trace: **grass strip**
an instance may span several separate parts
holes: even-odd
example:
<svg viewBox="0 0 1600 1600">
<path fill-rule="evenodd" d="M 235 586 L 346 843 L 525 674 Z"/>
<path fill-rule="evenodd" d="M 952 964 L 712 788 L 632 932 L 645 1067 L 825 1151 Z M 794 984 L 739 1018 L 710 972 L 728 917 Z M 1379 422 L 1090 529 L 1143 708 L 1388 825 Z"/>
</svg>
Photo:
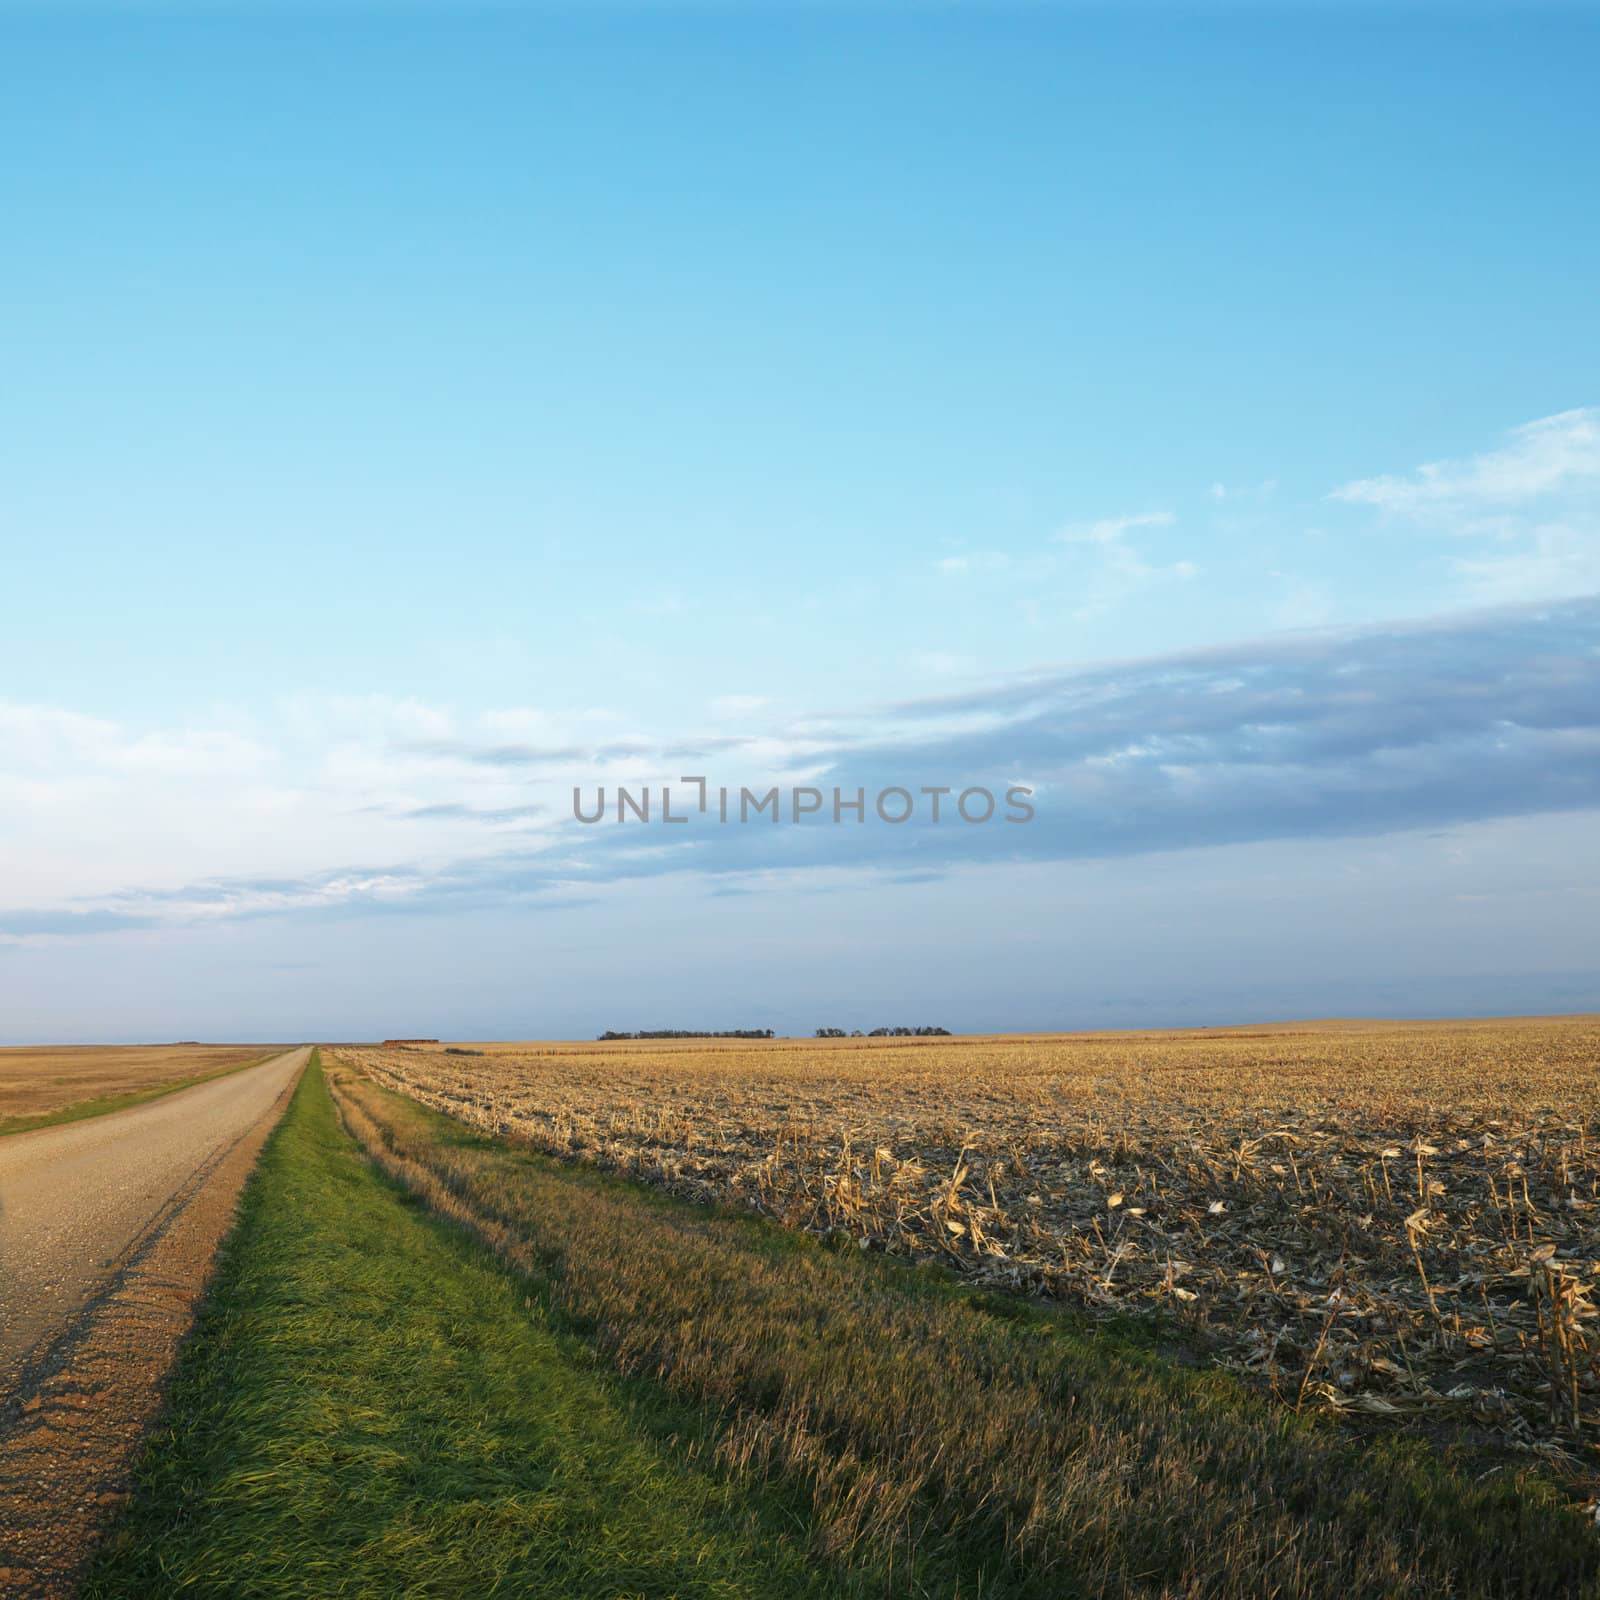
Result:
<svg viewBox="0 0 1600 1600">
<path fill-rule="evenodd" d="M 792 1506 L 733 1482 L 660 1441 L 684 1420 L 677 1409 L 601 1370 L 584 1344 L 555 1332 L 518 1280 L 460 1231 L 427 1214 L 371 1165 L 341 1128 L 315 1058 L 247 1188 L 203 1315 L 177 1366 L 164 1420 L 144 1453 L 130 1504 L 102 1550 L 83 1592 L 97 1600 L 150 1600 L 183 1593 L 211 1597 L 516 1597 L 816 1600 L 847 1591 L 805 1558 Z"/>
<path fill-rule="evenodd" d="M 57 1126 L 99 1116 L 149 1102 L 184 1089 L 237 1073 L 277 1058 L 286 1052 L 276 1051 L 226 1065 L 208 1072 L 176 1079 L 124 1092 L 97 1096 L 55 1108 L 49 1111 L 0 1119 L 0 1137 L 41 1128 Z"/>
<path fill-rule="evenodd" d="M 712 1210 L 514 1147 L 358 1078 L 340 1076 L 337 1087 L 349 1126 L 391 1172 L 440 1213 L 464 1224 L 517 1268 L 555 1326 L 582 1335 L 618 1371 L 647 1379 L 716 1420 L 718 1459 L 748 1485 L 798 1488 L 808 1500 L 813 1549 L 858 1571 L 895 1572 L 907 1592 L 1027 1597 L 1201 1596 L 1330 1600 L 1432 1593 L 1481 1597 L 1569 1597 L 1600 1594 L 1600 1541 L 1535 1470 L 1474 1476 L 1479 1463 L 1412 1437 L 1359 1441 L 1326 1420 L 1296 1417 L 1253 1396 L 1224 1374 L 1184 1369 L 1132 1335 L 961 1288 L 951 1280 L 851 1250 L 841 1253 L 763 1221 Z"/>
</svg>

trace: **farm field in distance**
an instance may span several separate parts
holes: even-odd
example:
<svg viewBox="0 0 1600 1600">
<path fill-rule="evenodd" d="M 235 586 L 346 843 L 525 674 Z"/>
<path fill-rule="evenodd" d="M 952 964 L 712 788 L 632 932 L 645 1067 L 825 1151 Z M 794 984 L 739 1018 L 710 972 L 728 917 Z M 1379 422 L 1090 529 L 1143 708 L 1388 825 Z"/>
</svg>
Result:
<svg viewBox="0 0 1600 1600">
<path fill-rule="evenodd" d="M 0 1134 L 117 1109 L 261 1059 L 275 1047 L 264 1045 L 182 1043 L 126 1046 L 50 1046 L 0 1047 Z"/>
<path fill-rule="evenodd" d="M 338 1052 L 376 1081 L 488 1132 L 654 1183 L 681 1195 L 759 1212 L 797 1228 L 906 1259 L 944 1261 L 981 1286 L 1030 1294 L 1099 1314 L 1163 1312 L 1162 1326 L 1200 1358 L 1239 1373 L 1297 1410 L 1347 1413 L 1471 1439 L 1505 1460 L 1544 1458 L 1583 1496 L 1596 1467 L 1600 1412 L 1593 1297 L 1600 1270 L 1600 1018 L 1568 1017 L 1444 1023 L 1322 1023 L 1150 1033 L 890 1039 L 487 1044 Z"/>
</svg>

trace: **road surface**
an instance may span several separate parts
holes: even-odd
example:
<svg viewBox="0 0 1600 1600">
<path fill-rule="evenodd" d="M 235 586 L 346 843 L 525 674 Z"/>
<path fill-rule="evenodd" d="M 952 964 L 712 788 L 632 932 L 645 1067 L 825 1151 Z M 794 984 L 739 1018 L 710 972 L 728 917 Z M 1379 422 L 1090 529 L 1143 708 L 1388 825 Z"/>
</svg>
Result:
<svg viewBox="0 0 1600 1600">
<path fill-rule="evenodd" d="M 120 1497 L 133 1450 L 159 1403 L 160 1388 L 233 1212 L 235 1199 L 310 1052 L 302 1049 L 120 1112 L 0 1138 L 0 1594 L 42 1596 L 68 1595 L 94 1532 Z"/>
<path fill-rule="evenodd" d="M 30 1356 L 62 1332 L 205 1176 L 221 1155 L 271 1108 L 309 1054 L 301 1050 L 119 1112 L 0 1138 L 0 1384 L 9 1389 Z"/>
</svg>

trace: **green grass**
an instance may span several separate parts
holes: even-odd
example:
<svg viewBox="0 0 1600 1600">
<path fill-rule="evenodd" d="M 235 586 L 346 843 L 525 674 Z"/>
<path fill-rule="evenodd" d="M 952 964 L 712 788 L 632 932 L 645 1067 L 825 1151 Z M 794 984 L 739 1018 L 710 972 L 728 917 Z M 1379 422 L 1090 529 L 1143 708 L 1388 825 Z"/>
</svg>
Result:
<svg viewBox="0 0 1600 1600">
<path fill-rule="evenodd" d="M 121 1093 L 97 1096 L 39 1113 L 0 1119 L 0 1137 L 41 1128 L 57 1126 L 118 1111 L 164 1097 L 175 1092 L 239 1072 L 273 1059 L 280 1051 L 228 1065 L 209 1072 L 176 1079 Z"/>
<path fill-rule="evenodd" d="M 730 1483 L 663 1442 L 677 1415 L 598 1369 L 583 1345 L 555 1333 L 518 1284 L 477 1246 L 410 1203 L 364 1159 L 338 1125 L 319 1067 L 313 1062 L 247 1190 L 207 1305 L 172 1382 L 167 1416 L 146 1450 L 129 1510 L 101 1552 L 84 1594 L 154 1600 L 157 1596 L 468 1597 L 817 1597 L 840 1593 L 798 1548 L 794 1507 Z"/>
</svg>

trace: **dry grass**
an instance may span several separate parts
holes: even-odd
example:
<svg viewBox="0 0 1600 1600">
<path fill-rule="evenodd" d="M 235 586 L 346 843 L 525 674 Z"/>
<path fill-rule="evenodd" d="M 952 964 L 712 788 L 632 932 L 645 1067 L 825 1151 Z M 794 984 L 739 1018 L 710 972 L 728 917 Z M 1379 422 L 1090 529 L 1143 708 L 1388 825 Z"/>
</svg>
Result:
<svg viewBox="0 0 1600 1600">
<path fill-rule="evenodd" d="M 141 1098 L 175 1083 L 192 1081 L 262 1057 L 266 1046 L 193 1044 L 187 1045 L 0 1047 L 0 1130 L 12 1123 L 37 1119 L 86 1102 L 99 1103 Z"/>
<path fill-rule="evenodd" d="M 1457 1024 L 1311 1024 L 1185 1033 L 890 1040 L 484 1045 L 481 1058 L 427 1050 L 343 1052 L 378 1080 L 483 1129 L 661 1184 L 680 1194 L 735 1203 L 816 1233 L 845 1233 L 873 1250 L 949 1262 L 981 1282 L 1111 1311 L 1168 1308 L 1222 1364 L 1251 1375 L 1292 1405 L 1451 1422 L 1592 1470 L 1600 1417 L 1591 1296 L 1600 1274 L 1600 1018 Z"/>
</svg>

